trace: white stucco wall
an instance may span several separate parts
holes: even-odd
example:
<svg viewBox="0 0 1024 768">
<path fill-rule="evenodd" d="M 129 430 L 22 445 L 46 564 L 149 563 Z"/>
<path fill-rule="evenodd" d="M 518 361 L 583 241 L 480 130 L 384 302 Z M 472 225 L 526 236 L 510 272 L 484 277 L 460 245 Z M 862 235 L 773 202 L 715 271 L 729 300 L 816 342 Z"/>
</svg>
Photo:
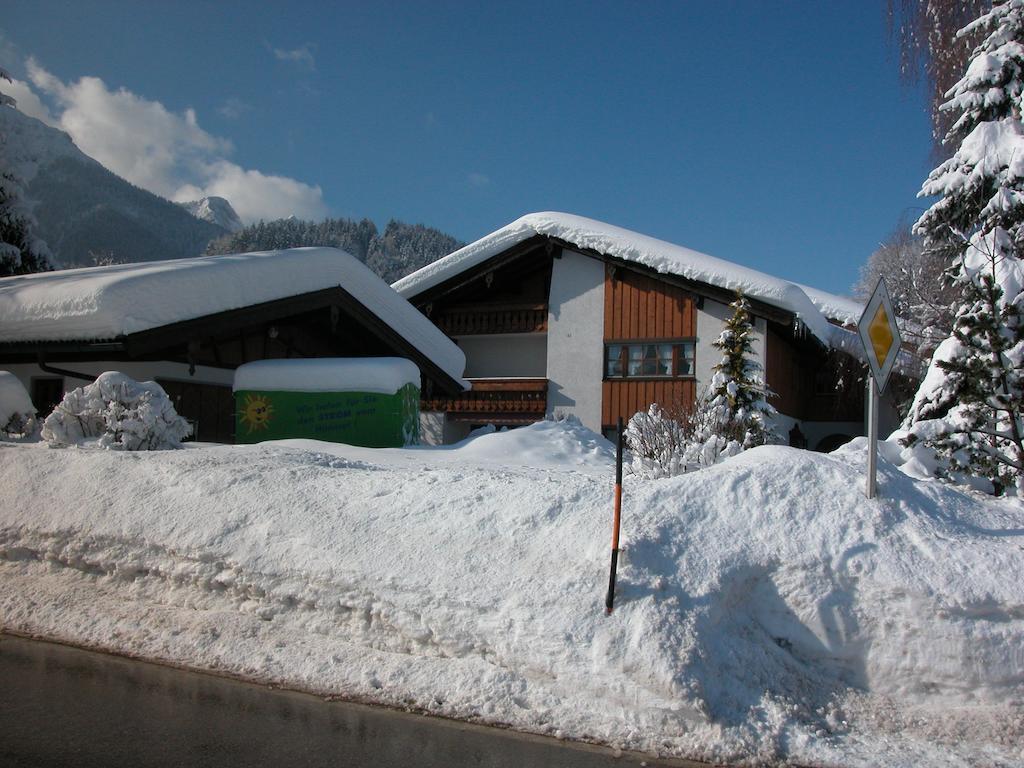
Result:
<svg viewBox="0 0 1024 768">
<path fill-rule="evenodd" d="M 527 334 L 494 334 L 461 336 L 456 338 L 456 342 L 466 355 L 465 378 L 531 377 L 544 378 L 546 374 L 547 358 L 547 336 L 542 333 Z"/>
<path fill-rule="evenodd" d="M 566 249 L 560 258 L 553 261 L 549 305 L 547 354 L 547 376 L 549 380 L 547 411 L 549 415 L 558 414 L 575 415 L 588 428 L 600 433 L 604 344 L 604 264 L 600 261 Z"/>
<path fill-rule="evenodd" d="M 731 308 L 725 304 L 705 297 L 702 308 L 697 309 L 696 374 L 698 392 L 709 383 L 712 375 L 712 368 L 720 362 L 722 356 L 720 351 L 711 345 L 718 339 L 728 319 L 732 314 Z M 766 319 L 755 316 L 752 350 L 756 355 L 755 359 L 764 367 L 765 363 L 765 343 L 767 328 Z"/>
<path fill-rule="evenodd" d="M 420 430 L 420 440 L 422 445 L 440 445 L 444 444 L 444 435 L 446 419 L 446 413 L 438 411 L 421 411 L 419 420 Z"/>
</svg>

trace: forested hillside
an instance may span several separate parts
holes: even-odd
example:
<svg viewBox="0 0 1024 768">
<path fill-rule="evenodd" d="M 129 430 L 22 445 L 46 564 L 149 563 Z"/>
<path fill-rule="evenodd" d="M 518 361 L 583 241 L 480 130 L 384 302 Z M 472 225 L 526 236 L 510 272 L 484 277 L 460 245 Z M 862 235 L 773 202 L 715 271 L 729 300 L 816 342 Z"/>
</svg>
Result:
<svg viewBox="0 0 1024 768">
<path fill-rule="evenodd" d="M 441 231 L 419 224 L 411 225 L 395 220 L 390 220 L 382 234 L 370 219 L 355 220 L 340 218 L 314 222 L 290 218 L 268 222 L 260 222 L 219 238 L 210 243 L 206 250 L 207 254 L 217 254 L 309 246 L 329 246 L 345 250 L 365 263 L 375 272 L 390 283 L 458 249 L 464 244 Z"/>
<path fill-rule="evenodd" d="M 34 212 L 39 224 L 39 232 L 49 245 L 59 263 L 64 266 L 91 265 L 96 258 L 121 262 L 133 262 L 180 258 L 199 255 L 209 241 L 225 232 L 223 228 L 197 218 L 180 206 L 131 184 L 96 163 L 83 163 L 71 157 L 61 157 L 41 168 L 28 187 L 28 193 L 36 202 Z"/>
</svg>

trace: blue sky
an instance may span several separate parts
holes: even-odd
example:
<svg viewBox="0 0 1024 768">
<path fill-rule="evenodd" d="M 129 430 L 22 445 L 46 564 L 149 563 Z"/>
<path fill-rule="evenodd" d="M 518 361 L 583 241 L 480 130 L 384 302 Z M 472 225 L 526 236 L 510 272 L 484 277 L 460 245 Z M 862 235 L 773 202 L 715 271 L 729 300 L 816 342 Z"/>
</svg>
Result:
<svg viewBox="0 0 1024 768">
<path fill-rule="evenodd" d="M 19 103 L 70 131 L 82 148 L 137 184 L 170 197 L 221 192 L 248 218 L 277 215 L 370 217 L 382 226 L 391 217 L 436 227 L 469 242 L 528 212 L 553 209 L 590 216 L 832 291 L 846 293 L 868 255 L 904 216 L 924 208 L 915 195 L 932 164 L 924 96 L 899 83 L 895 53 L 887 37 L 883 2 L 413 3 L 55 2 L 8 0 L 0 25 L 0 62 L 19 80 Z"/>
</svg>

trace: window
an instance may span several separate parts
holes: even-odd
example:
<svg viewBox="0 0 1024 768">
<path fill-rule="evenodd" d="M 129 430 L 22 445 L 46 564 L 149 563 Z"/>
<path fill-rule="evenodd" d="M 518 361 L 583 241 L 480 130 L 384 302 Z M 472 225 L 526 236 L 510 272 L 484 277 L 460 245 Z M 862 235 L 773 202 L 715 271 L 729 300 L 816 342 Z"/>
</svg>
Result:
<svg viewBox="0 0 1024 768">
<path fill-rule="evenodd" d="M 605 378 L 658 378 L 689 377 L 694 375 L 695 341 L 653 341 L 640 343 L 615 343 L 606 345 L 605 362 Z"/>
</svg>

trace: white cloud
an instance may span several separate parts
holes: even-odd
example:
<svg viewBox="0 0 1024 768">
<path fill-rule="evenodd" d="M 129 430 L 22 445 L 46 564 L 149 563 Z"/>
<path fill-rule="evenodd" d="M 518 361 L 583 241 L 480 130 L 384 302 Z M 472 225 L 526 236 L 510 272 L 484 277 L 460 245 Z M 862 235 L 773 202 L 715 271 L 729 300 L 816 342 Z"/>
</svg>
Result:
<svg viewBox="0 0 1024 768">
<path fill-rule="evenodd" d="M 307 42 L 293 49 L 288 50 L 284 49 L 276 48 L 271 49 L 276 59 L 282 61 L 293 62 L 305 66 L 311 71 L 316 71 L 315 54 L 317 48 L 316 44 Z"/>
<path fill-rule="evenodd" d="M 30 59 L 27 64 L 30 82 L 55 104 L 51 114 L 31 90 L 30 107 L 50 116 L 48 121 L 69 133 L 79 148 L 128 181 L 171 200 L 183 201 L 213 194 L 226 197 L 244 221 L 284 217 L 321 218 L 329 213 L 320 188 L 288 178 L 245 169 L 227 159 L 233 149 L 230 141 L 210 134 L 199 125 L 195 111 L 191 107 L 178 114 L 167 109 L 160 102 L 148 100 L 125 89 L 111 90 L 99 77 L 81 77 L 77 82 L 65 83 Z M 22 108 L 24 97 L 12 92 Z"/>
<path fill-rule="evenodd" d="M 25 114 L 40 120 L 45 123 L 54 127 L 59 127 L 58 121 L 51 113 L 49 109 L 27 83 L 16 79 L 11 82 L 5 82 L 0 85 L 2 91 L 16 100 L 18 110 Z"/>
<path fill-rule="evenodd" d="M 228 119 L 236 120 L 252 109 L 252 106 L 238 97 L 231 96 L 216 110 L 220 115 Z"/>
<path fill-rule="evenodd" d="M 171 199 L 180 202 L 193 200 L 203 196 L 214 195 L 226 198 L 245 221 L 254 221 L 260 219 L 271 220 L 293 214 L 300 218 L 320 219 L 328 215 L 329 211 L 323 202 L 321 187 L 311 186 L 287 177 L 264 174 L 256 170 L 246 170 L 235 164 L 221 160 L 212 169 L 212 178 L 204 187 L 182 186 Z"/>
<path fill-rule="evenodd" d="M 476 188 L 483 188 L 489 186 L 491 183 L 491 179 L 484 174 L 477 172 L 470 172 L 467 176 L 466 180 L 469 185 Z"/>
</svg>

